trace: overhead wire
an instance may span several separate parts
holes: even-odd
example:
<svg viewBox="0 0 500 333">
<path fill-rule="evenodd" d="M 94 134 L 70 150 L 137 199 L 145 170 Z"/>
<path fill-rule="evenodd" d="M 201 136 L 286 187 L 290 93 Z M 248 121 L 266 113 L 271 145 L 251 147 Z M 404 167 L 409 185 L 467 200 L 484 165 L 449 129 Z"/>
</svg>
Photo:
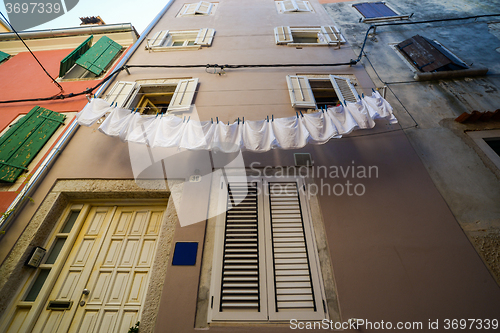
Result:
<svg viewBox="0 0 500 333">
<path fill-rule="evenodd" d="M 421 21 L 398 22 L 392 23 L 383 23 L 372 25 L 368 28 L 359 54 L 357 59 L 352 59 L 348 62 L 325 64 L 326 63 L 306 64 L 251 64 L 229 65 L 230 64 L 221 65 L 216 64 L 194 65 L 125 65 L 115 70 L 108 76 L 95 86 L 78 93 L 61 94 L 45 98 L 38 98 L 0 101 L 0 104 L 33 101 L 43 101 L 70 98 L 85 94 L 90 94 L 96 89 L 113 77 L 115 75 L 123 70 L 128 71 L 129 68 L 205 68 L 206 71 L 211 68 L 217 69 L 218 68 L 222 71 L 226 69 L 253 68 L 274 68 L 297 67 L 326 67 L 347 66 L 351 66 L 355 65 L 361 61 L 369 34 L 372 29 L 383 26 L 390 26 L 428 23 L 459 20 L 474 19 L 485 17 L 500 16 L 500 14 L 485 14 L 483 15 L 479 15 L 455 18 L 438 19 Z M 52 77 L 50 78 L 59 86 L 60 86 Z M 213 74 L 221 74 L 216 72 Z"/>
<path fill-rule="evenodd" d="M 9 25 L 12 30 L 24 45 L 46 74 L 52 81 L 53 83 L 57 85 L 60 90 L 61 94 L 64 90 L 62 86 L 51 76 L 38 59 L 34 54 L 29 47 L 14 28 L 11 24 L 10 21 L 7 20 L 2 12 L 0 12 L 0 14 L 3 18 Z"/>
</svg>

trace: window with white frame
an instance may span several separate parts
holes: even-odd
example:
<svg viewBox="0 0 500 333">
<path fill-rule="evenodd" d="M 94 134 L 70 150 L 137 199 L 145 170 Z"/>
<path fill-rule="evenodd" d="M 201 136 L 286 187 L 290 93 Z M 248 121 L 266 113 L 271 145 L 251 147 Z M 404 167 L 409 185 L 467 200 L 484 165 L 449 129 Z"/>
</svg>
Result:
<svg viewBox="0 0 500 333">
<path fill-rule="evenodd" d="M 500 170 L 500 129 L 495 130 L 471 131 L 466 132 L 474 141 L 477 145 L 493 163 Z"/>
<path fill-rule="evenodd" d="M 332 45 L 339 46 L 346 42 L 339 29 L 335 26 L 302 27 L 279 26 L 275 28 L 274 32 L 276 44 L 280 45 L 299 46 L 327 46 Z"/>
<path fill-rule="evenodd" d="M 214 13 L 217 6 L 217 3 L 208 2 L 204 1 L 199 1 L 201 2 L 183 4 L 184 5 L 177 16 L 177 17 L 192 16 L 196 16 L 211 15 Z"/>
<path fill-rule="evenodd" d="M 143 114 L 154 114 L 179 111 L 189 111 L 198 83 L 198 78 L 193 79 L 181 79 L 155 80 L 155 82 L 131 82 L 121 81 L 117 82 L 107 95 L 106 100 L 111 104 L 121 107 L 133 109 Z"/>
<path fill-rule="evenodd" d="M 210 295 L 211 299 L 209 309 L 208 321 L 287 321 L 291 319 L 304 320 L 321 320 L 328 317 L 323 283 L 320 272 L 320 267 L 308 205 L 302 189 L 304 185 L 302 179 L 282 177 L 278 178 L 253 179 L 246 182 L 222 183 L 219 202 L 227 214 L 221 214 L 217 223 Z"/>
<path fill-rule="evenodd" d="M 216 30 L 208 28 L 204 28 L 197 30 L 175 31 L 164 30 L 159 31 L 151 38 L 147 40 L 146 48 L 152 51 L 161 51 L 184 50 L 198 49 L 204 46 L 211 46 L 214 36 Z"/>
<path fill-rule="evenodd" d="M 276 8 L 279 14 L 280 13 L 299 13 L 314 12 L 313 8 L 309 1 L 293 0 L 286 0 L 282 1 L 275 1 Z"/>
<path fill-rule="evenodd" d="M 360 98 L 354 86 L 348 78 L 334 75 L 317 76 L 295 75 L 288 75 L 286 78 L 292 106 L 296 108 L 313 108 L 313 109 L 337 105 L 340 101 L 345 104 L 346 101 L 353 102 L 359 101 Z"/>
</svg>

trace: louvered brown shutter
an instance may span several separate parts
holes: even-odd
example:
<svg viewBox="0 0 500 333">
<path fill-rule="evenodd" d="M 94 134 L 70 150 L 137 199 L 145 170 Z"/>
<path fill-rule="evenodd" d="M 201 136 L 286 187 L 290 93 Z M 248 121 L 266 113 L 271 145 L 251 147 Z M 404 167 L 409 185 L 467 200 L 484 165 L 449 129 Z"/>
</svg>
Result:
<svg viewBox="0 0 500 333">
<path fill-rule="evenodd" d="M 227 195 L 223 195 L 227 210 L 223 227 L 223 237 L 216 239 L 216 244 L 223 243 L 222 251 L 218 252 L 220 257 L 216 254 L 213 269 L 215 273 L 213 283 L 214 289 L 212 304 L 212 319 L 217 320 L 267 320 L 267 314 L 266 284 L 264 260 L 260 260 L 264 250 L 263 227 L 263 222 L 260 216 L 259 207 L 263 201 L 258 199 L 257 182 L 249 183 L 230 183 L 227 187 Z"/>
<path fill-rule="evenodd" d="M 227 321 L 231 320 L 246 321 L 256 320 L 263 321 L 287 321 L 291 319 L 308 320 L 322 320 L 326 315 L 323 300 L 323 292 L 319 270 L 319 263 L 308 211 L 303 193 L 299 192 L 300 180 L 287 178 L 289 181 L 275 181 L 259 180 L 246 183 L 230 183 L 223 191 L 219 200 L 228 210 L 217 226 L 212 282 L 210 321 Z"/>
<path fill-rule="evenodd" d="M 358 94 L 356 90 L 352 84 L 351 84 L 350 80 L 339 76 L 330 75 L 330 79 L 339 100 L 342 101 L 356 102 L 360 99 Z"/>
<path fill-rule="evenodd" d="M 299 186 L 295 180 L 288 182 L 268 182 L 266 192 L 268 196 L 270 221 L 268 229 L 271 235 L 271 240 L 267 250 L 272 258 L 267 260 L 268 274 L 268 286 L 274 286 L 274 290 L 270 288 L 269 299 L 269 320 L 284 320 L 295 319 L 312 320 L 325 318 L 316 252 L 312 234 L 312 228 L 307 211 L 303 211 L 304 199 L 300 197 Z"/>
</svg>

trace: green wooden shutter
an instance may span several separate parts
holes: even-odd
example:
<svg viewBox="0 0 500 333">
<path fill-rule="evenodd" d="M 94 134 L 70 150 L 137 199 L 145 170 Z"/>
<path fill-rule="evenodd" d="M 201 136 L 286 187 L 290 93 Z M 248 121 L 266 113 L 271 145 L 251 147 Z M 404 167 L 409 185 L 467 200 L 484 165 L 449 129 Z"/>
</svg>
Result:
<svg viewBox="0 0 500 333">
<path fill-rule="evenodd" d="M 10 128 L 0 139 L 0 181 L 14 183 L 21 173 L 26 170 L 29 164 L 43 147 L 60 125 L 64 123 L 66 116 L 38 106 L 36 106 L 24 117 Z"/>
<path fill-rule="evenodd" d="M 1 63 L 5 60 L 7 60 L 10 56 L 10 55 L 4 52 L 0 51 L 0 63 Z"/>
<path fill-rule="evenodd" d="M 121 45 L 115 42 L 107 36 L 103 36 L 84 54 L 76 61 L 76 65 L 77 64 L 98 76 L 103 72 L 106 68 L 115 58 L 122 49 Z"/>
<path fill-rule="evenodd" d="M 73 66 L 80 57 L 84 54 L 91 48 L 93 39 L 93 35 L 88 38 L 81 44 L 63 59 L 60 64 L 60 68 L 59 77 L 63 77 Z"/>
</svg>

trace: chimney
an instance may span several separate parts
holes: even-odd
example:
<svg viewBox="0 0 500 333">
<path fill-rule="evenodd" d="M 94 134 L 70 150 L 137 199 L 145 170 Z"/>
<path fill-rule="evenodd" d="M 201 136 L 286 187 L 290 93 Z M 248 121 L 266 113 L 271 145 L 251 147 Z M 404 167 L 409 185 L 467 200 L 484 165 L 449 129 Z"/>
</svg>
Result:
<svg viewBox="0 0 500 333">
<path fill-rule="evenodd" d="M 80 17 L 81 22 L 80 26 L 89 25 L 105 25 L 105 23 L 101 18 L 100 16 L 90 16 L 88 17 Z"/>
</svg>

